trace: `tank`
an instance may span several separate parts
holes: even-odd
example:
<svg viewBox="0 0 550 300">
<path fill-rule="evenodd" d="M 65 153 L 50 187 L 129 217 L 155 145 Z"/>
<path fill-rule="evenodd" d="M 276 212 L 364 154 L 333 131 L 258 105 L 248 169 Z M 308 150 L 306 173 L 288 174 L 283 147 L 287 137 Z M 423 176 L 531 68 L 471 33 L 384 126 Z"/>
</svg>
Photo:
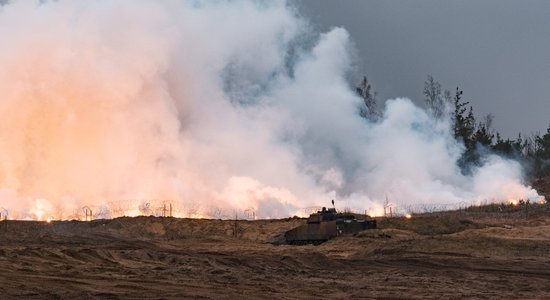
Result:
<svg viewBox="0 0 550 300">
<path fill-rule="evenodd" d="M 330 239 L 345 234 L 356 233 L 368 229 L 376 229 L 376 220 L 360 220 L 356 219 L 355 215 L 347 213 L 338 213 L 335 208 L 328 208 L 323 207 L 320 211 L 309 216 L 307 223 L 291 230 L 287 231 L 285 234 L 285 238 L 288 244 L 296 245 L 311 244 L 317 245 L 329 240 Z"/>
</svg>

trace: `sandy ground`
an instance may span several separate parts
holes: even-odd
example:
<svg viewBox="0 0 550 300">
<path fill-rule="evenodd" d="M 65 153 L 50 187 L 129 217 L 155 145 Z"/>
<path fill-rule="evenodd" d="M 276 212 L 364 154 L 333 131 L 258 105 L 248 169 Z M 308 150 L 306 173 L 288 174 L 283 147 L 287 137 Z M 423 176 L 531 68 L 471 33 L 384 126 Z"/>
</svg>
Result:
<svg viewBox="0 0 550 300">
<path fill-rule="evenodd" d="M 254 221 L 202 220 L 144 217 L 84 222 L 70 221 L 46 223 L 42 222 L 0 221 L 0 299 L 18 298 L 71 299 L 140 299 L 145 298 L 168 299 L 301 299 L 324 298 L 344 299 L 355 298 L 458 299 L 467 298 L 496 299 L 550 299 L 550 213 L 547 209 L 531 216 L 511 215 L 498 218 L 494 214 L 480 215 L 461 214 L 416 216 L 409 220 L 399 218 L 379 220 L 380 229 L 365 231 L 355 235 L 340 237 L 318 246 L 302 246 L 278 245 L 283 232 L 306 222 L 300 219 Z"/>
</svg>

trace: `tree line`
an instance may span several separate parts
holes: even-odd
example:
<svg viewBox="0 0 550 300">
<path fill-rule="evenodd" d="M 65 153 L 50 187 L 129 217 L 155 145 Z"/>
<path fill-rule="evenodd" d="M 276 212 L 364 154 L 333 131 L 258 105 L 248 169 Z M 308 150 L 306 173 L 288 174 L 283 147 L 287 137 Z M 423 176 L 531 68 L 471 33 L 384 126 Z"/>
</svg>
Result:
<svg viewBox="0 0 550 300">
<path fill-rule="evenodd" d="M 541 178 L 550 175 L 550 123 L 544 134 L 536 133 L 524 137 L 520 133 L 516 139 L 502 138 L 499 132 L 492 127 L 493 115 L 489 114 L 477 120 L 472 105 L 463 98 L 463 91 L 457 86 L 453 94 L 448 90 L 442 89 L 441 84 L 429 75 L 424 83 L 423 93 L 427 111 L 436 119 L 444 118 L 450 115 L 452 131 L 456 140 L 464 144 L 465 150 L 458 162 L 462 172 L 466 174 L 471 173 L 474 168 L 482 165 L 487 154 L 492 153 L 508 158 L 516 159 L 526 167 L 527 175 L 532 178 Z M 375 121 L 381 117 L 381 113 L 377 106 L 376 93 L 365 75 L 355 91 L 363 100 L 363 104 L 360 109 L 359 114 L 364 118 Z"/>
</svg>

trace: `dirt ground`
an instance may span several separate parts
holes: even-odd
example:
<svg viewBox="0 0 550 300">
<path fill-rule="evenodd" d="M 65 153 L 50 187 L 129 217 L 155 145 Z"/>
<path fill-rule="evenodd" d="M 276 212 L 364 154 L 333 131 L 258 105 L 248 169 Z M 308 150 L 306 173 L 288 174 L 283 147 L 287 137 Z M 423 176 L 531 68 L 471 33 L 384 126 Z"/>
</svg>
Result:
<svg viewBox="0 0 550 300">
<path fill-rule="evenodd" d="M 411 219 L 397 218 L 379 220 L 379 229 L 337 238 L 318 246 L 294 246 L 279 244 L 282 232 L 304 223 L 303 219 L 243 221 L 186 219 L 143 217 L 84 222 L 74 221 L 51 222 L 0 221 L 0 299 L 18 298 L 31 299 L 141 299 L 145 298 L 168 299 L 270 299 L 355 298 L 460 299 L 464 298 L 489 299 L 550 299 L 550 210 L 546 205 L 526 216 L 520 208 L 511 213 L 474 211 L 418 215 Z"/>
</svg>

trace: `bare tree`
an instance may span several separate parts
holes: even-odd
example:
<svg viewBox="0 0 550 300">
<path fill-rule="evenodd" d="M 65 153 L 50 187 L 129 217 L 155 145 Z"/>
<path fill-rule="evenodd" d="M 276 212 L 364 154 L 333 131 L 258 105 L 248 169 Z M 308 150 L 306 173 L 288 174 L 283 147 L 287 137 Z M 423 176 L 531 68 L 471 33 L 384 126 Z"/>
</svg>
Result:
<svg viewBox="0 0 550 300">
<path fill-rule="evenodd" d="M 442 118 L 445 113 L 447 105 L 451 103 L 452 97 L 450 91 L 442 91 L 440 83 L 436 81 L 431 75 L 428 75 L 427 79 L 424 83 L 424 87 L 423 92 L 425 99 L 426 105 L 431 114 L 437 119 Z"/>
</svg>

